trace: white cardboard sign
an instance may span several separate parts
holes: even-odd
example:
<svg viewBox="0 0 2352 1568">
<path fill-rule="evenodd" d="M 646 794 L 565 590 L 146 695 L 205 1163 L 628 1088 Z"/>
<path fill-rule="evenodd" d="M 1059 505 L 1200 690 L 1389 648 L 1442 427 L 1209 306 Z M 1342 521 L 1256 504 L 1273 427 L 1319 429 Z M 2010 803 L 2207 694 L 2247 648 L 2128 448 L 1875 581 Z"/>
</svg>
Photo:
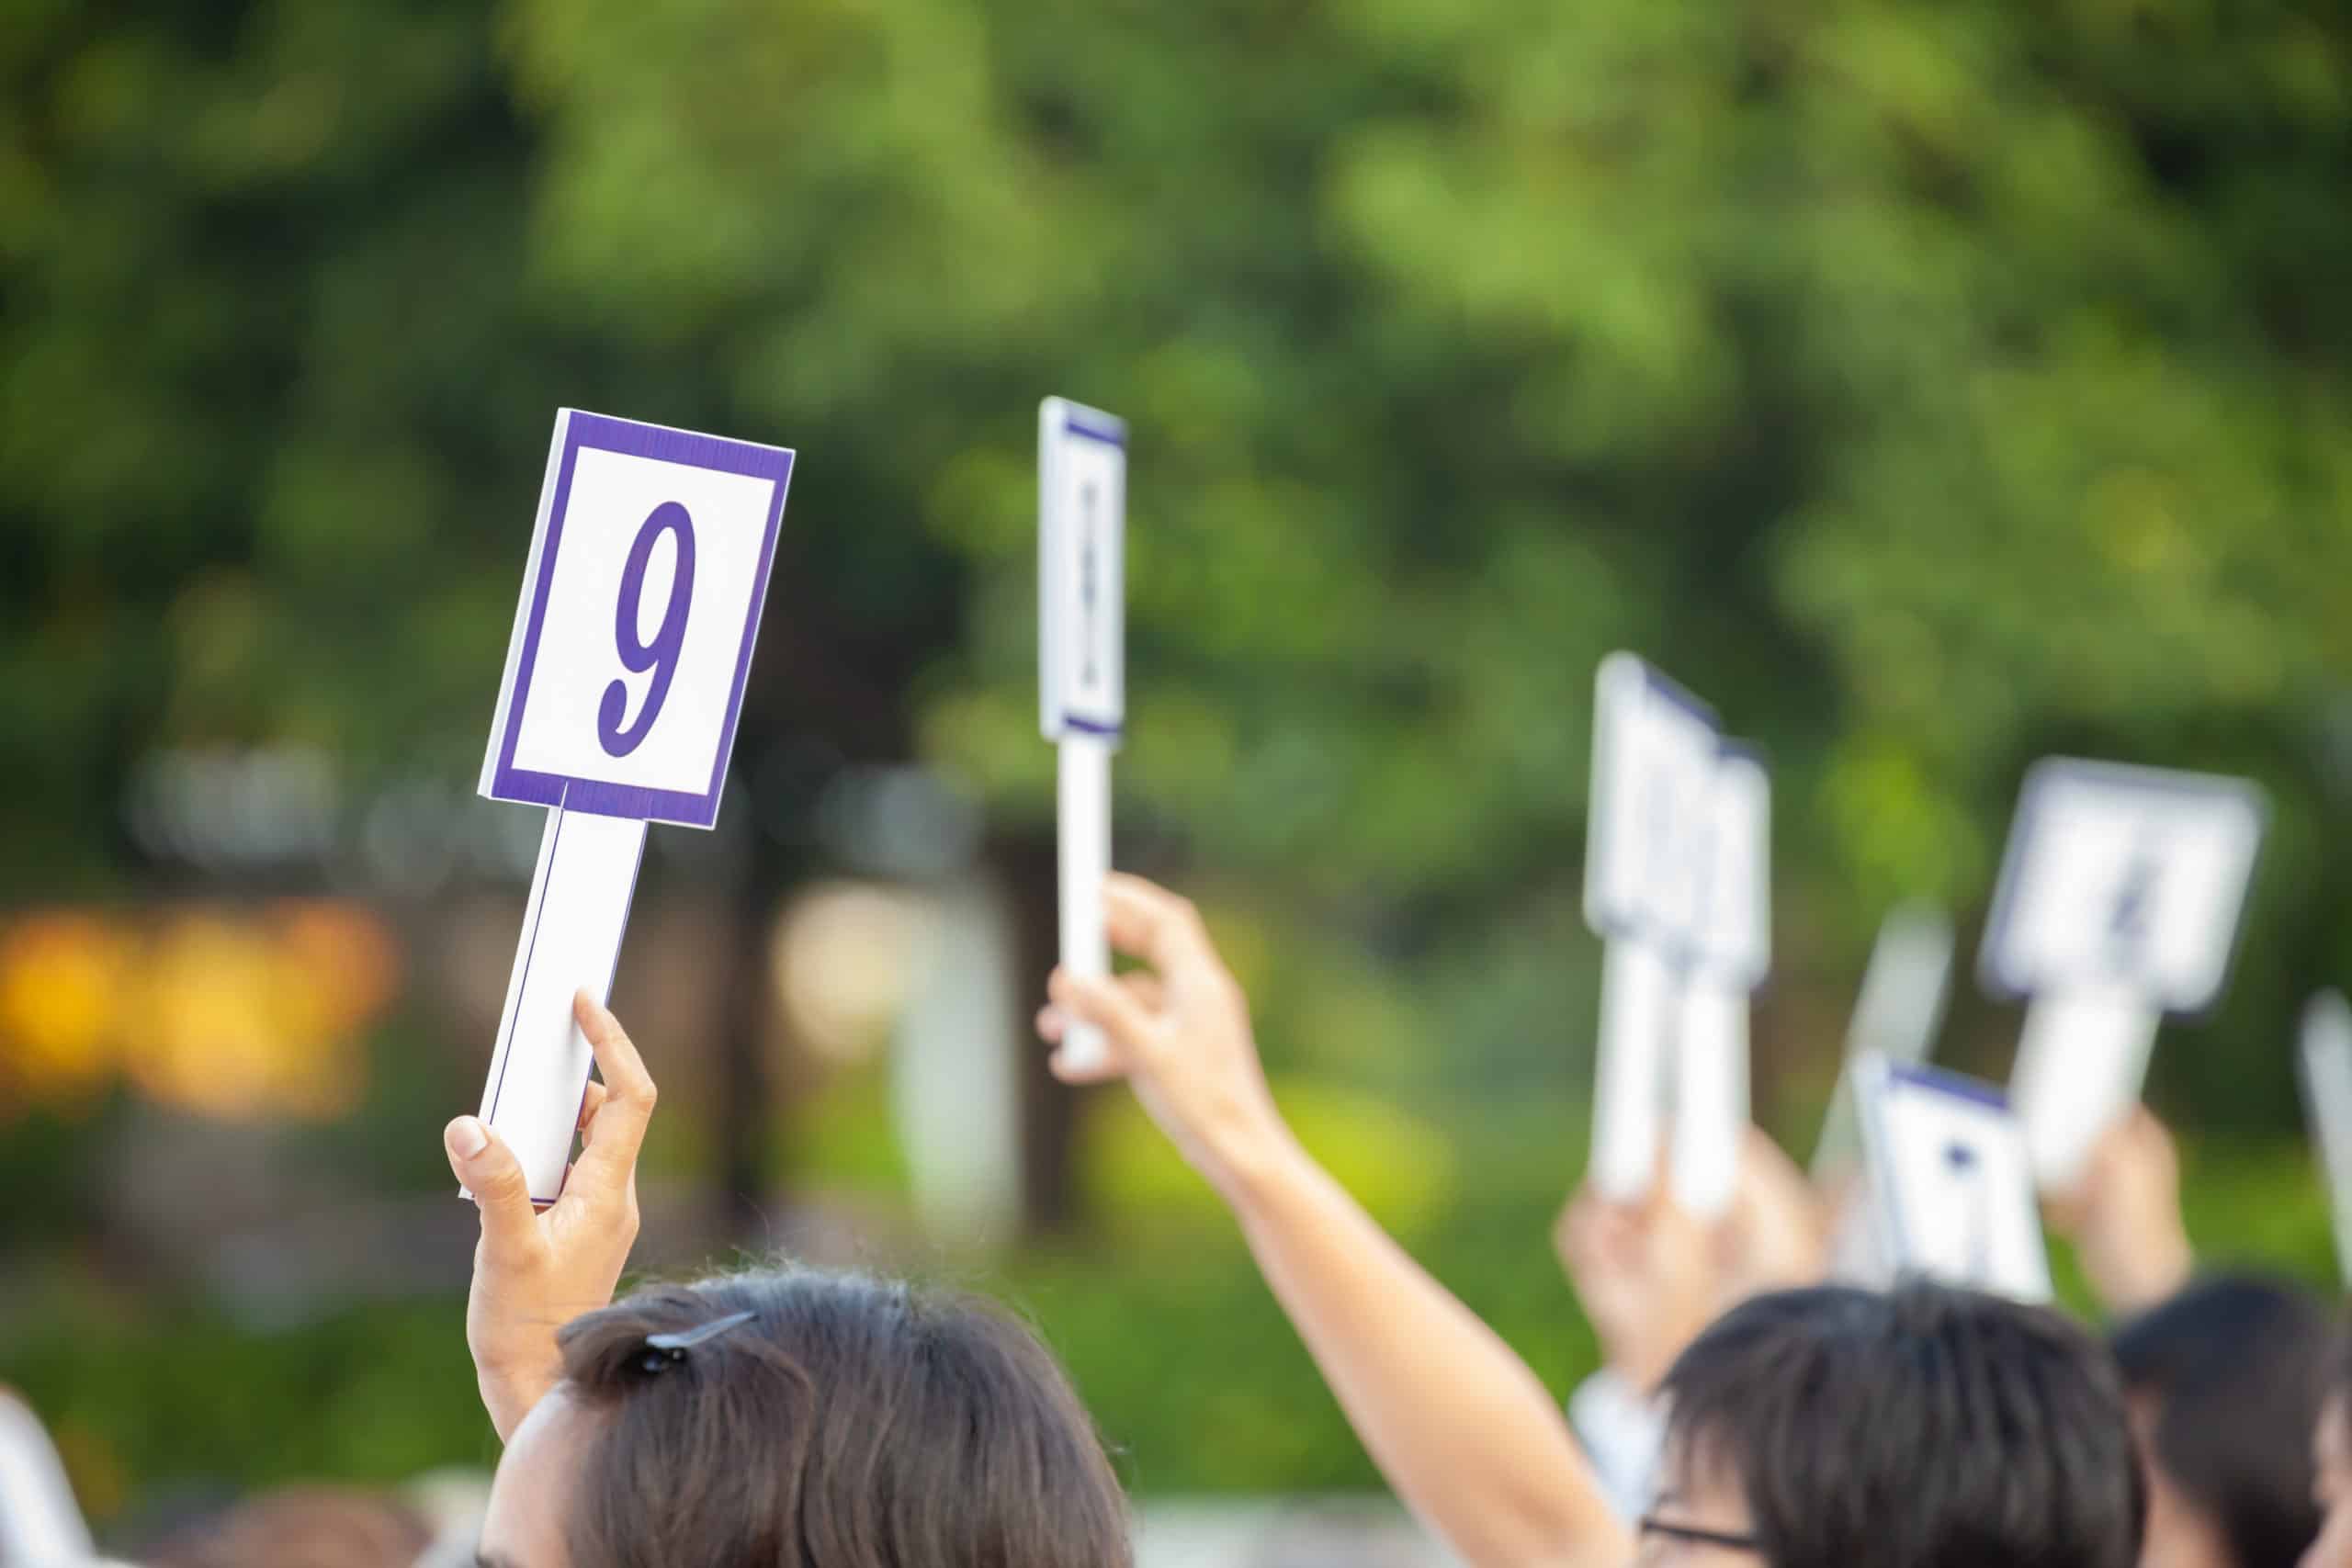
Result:
<svg viewBox="0 0 2352 1568">
<path fill-rule="evenodd" d="M 2052 1193 L 2069 1193 L 2077 1187 L 2100 1136 L 2139 1100 L 2162 1015 L 2133 992 L 2112 988 L 2059 991 L 2035 999 L 2027 1010 L 2011 1078 L 2011 1095 L 2022 1119 L 2039 1180 Z"/>
<path fill-rule="evenodd" d="M 1981 976 L 1990 991 L 2010 998 L 2098 988 L 2129 991 L 2160 1011 L 2194 1014 L 2213 1003 L 2224 983 L 2267 811 L 2258 787 L 2238 779 L 2068 759 L 2045 759 L 2027 775 L 1981 951 Z"/>
<path fill-rule="evenodd" d="M 1770 970 L 1770 778 L 1757 752 L 1734 741 L 1720 745 L 1703 827 L 1705 875 L 1679 1006 L 1673 1075 L 1675 1118 L 1672 1174 L 1676 1201 L 1691 1213 L 1712 1216 L 1726 1209 L 1736 1190 L 1739 1152 L 1750 1111 L 1749 1057 L 1750 993 Z"/>
<path fill-rule="evenodd" d="M 1588 920 L 1605 939 L 1590 1177 L 1600 1192 L 1621 1201 L 1639 1196 L 1652 1181 L 1667 1103 L 1673 1107 L 1672 1187 L 1679 1201 L 1702 1216 L 1719 1213 L 1731 1199 L 1748 1106 L 1748 994 L 1770 968 L 1770 776 L 1751 749 L 1722 739 L 1707 706 L 1635 657 L 1621 653 L 1603 660 L 1596 681 L 1596 726 L 1586 893 Z"/>
<path fill-rule="evenodd" d="M 560 1193 L 592 1067 L 593 1052 L 573 1018 L 573 997 L 582 987 L 601 1000 L 608 998 L 628 919 L 647 829 L 643 821 L 559 808 L 548 811 L 482 1100 L 481 1118 L 498 1130 L 518 1157 L 536 1204 L 552 1203 Z"/>
<path fill-rule="evenodd" d="M 94 1562 L 96 1548 L 74 1498 L 58 1453 L 34 1414 L 7 1393 L 0 1389 L 0 1565 L 54 1565 L 58 1568 Z"/>
<path fill-rule="evenodd" d="M 1869 961 L 1845 1043 L 1844 1064 L 1811 1165 L 1816 1181 L 1850 1168 L 1860 1156 L 1860 1129 L 1854 1103 L 1852 1063 L 1871 1053 L 1901 1066 L 1927 1061 L 1944 1014 L 1955 948 L 1953 927 L 1948 915 L 1931 905 L 1905 904 L 1892 910 L 1883 921 Z"/>
<path fill-rule="evenodd" d="M 560 412 L 479 792 L 492 798 L 706 828 L 715 823 L 781 523 L 793 452 L 565 409 Z"/>
<path fill-rule="evenodd" d="M 2267 816 L 2262 792 L 2245 780 L 2070 759 L 2045 759 L 2027 774 L 1980 954 L 1980 976 L 1989 992 L 2031 998 L 2011 1083 L 2039 1179 L 2045 1189 L 2063 1192 L 2075 1186 L 2099 1135 L 2139 1097 L 2161 1016 L 2203 1010 L 2216 1002 L 2225 981 Z"/>
<path fill-rule="evenodd" d="M 1743 742 L 1720 743 L 1706 800 L 1702 901 L 1694 922 L 1690 951 L 1692 968 L 1712 983 L 1745 993 L 1763 982 L 1770 967 L 1770 784 L 1759 753 Z"/>
<path fill-rule="evenodd" d="M 2304 1010 L 2299 1044 L 2300 1081 L 2327 1186 L 2340 1271 L 2352 1280 L 2352 1009 L 2339 991 L 2328 990 L 2312 997 Z"/>
<path fill-rule="evenodd" d="M 716 822 L 795 459 L 792 451 L 566 409 L 560 411 L 479 789 L 485 796 L 549 807 L 481 1112 L 516 1152 L 536 1203 L 551 1203 L 561 1190 L 593 1058 L 571 1017 L 575 991 L 608 997 L 649 820 L 707 828 Z"/>
<path fill-rule="evenodd" d="M 1894 1275 L 1916 1274 L 2030 1302 L 2047 1301 L 2052 1294 L 2032 1172 L 2021 1128 L 1996 1088 L 1931 1068 L 1898 1066 L 1871 1055 L 1856 1065 L 1857 1086 L 1881 1258 Z"/>
<path fill-rule="evenodd" d="M 1950 915 L 1934 905 L 1913 903 L 1898 906 L 1882 921 L 1846 1038 L 1849 1060 L 1873 1052 L 1899 1064 L 1917 1064 L 1928 1058 L 1945 1011 L 1956 944 Z"/>
<path fill-rule="evenodd" d="M 1676 1036 L 1679 1008 L 1676 978 L 1661 953 L 1639 942 L 1611 942 L 1604 945 L 1589 1179 L 1599 1191 L 1612 1201 L 1628 1201 L 1647 1192 L 1655 1173 L 1667 1090 L 1667 1050 Z"/>
<path fill-rule="evenodd" d="M 1046 739 L 1058 742 L 1075 732 L 1116 739 L 1125 719 L 1124 540 L 1126 458 L 1125 423 L 1114 416 L 1057 398 L 1046 398 L 1040 406 L 1040 723 Z"/>
<path fill-rule="evenodd" d="M 1605 658 L 1597 675 L 1594 744 L 1585 894 L 1588 922 L 1608 939 L 1641 941 L 1679 957 L 1688 951 L 1696 935 L 1707 893 L 1721 740 L 1710 708 L 1631 653 Z"/>
<path fill-rule="evenodd" d="M 1690 1213 L 1711 1217 L 1725 1212 L 1736 1191 L 1743 1134 L 1750 1117 L 1749 1050 L 1749 994 L 1743 987 L 1694 976 L 1682 991 L 1679 1009 L 1673 1077 L 1675 1115 L 1671 1161 L 1671 1190 L 1678 1203 Z"/>
<path fill-rule="evenodd" d="M 1040 406 L 1039 504 L 1040 716 L 1043 734 L 1057 745 L 1057 827 L 1062 967 L 1077 976 L 1101 976 L 1110 969 L 1102 904 L 1102 884 L 1111 869 L 1111 755 L 1119 742 L 1125 712 L 1124 542 L 1126 454 L 1125 423 L 1112 415 L 1054 397 Z M 1081 1065 L 1100 1058 L 1104 1046 L 1097 1030 L 1074 1025 L 1060 1046 L 1064 1059 Z"/>
</svg>

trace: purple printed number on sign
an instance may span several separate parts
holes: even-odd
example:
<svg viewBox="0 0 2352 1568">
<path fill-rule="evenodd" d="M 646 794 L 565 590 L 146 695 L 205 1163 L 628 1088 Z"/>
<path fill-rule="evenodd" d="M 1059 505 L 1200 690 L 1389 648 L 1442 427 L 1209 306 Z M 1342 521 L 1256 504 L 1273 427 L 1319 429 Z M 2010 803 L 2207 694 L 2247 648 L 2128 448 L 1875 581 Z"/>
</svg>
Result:
<svg viewBox="0 0 2352 1568">
<path fill-rule="evenodd" d="M 637 536 L 625 566 L 616 612 L 615 644 L 623 667 L 636 673 L 652 670 L 653 678 L 633 728 L 621 725 L 628 696 L 626 683 L 616 679 L 607 686 L 601 700 L 598 719 L 599 739 L 607 753 L 623 758 L 636 750 L 658 716 L 674 678 L 690 612 L 695 567 L 695 541 L 691 517 L 684 505 L 666 501 L 650 515 Z M 668 607 L 650 644 L 641 641 L 639 633 L 644 583 L 654 546 L 666 532 L 674 537 L 674 564 Z"/>
<path fill-rule="evenodd" d="M 792 452 L 566 410 L 560 418 L 480 789 L 493 798 L 702 827 L 714 823 L 748 676 L 793 461 Z"/>
</svg>

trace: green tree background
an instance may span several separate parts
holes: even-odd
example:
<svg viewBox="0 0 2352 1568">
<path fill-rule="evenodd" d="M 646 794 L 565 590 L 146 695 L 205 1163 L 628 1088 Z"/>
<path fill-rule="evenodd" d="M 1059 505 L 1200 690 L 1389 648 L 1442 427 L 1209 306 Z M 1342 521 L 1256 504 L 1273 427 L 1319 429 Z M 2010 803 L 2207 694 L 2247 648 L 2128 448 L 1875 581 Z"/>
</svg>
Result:
<svg viewBox="0 0 2352 1568">
<path fill-rule="evenodd" d="M 2352 869 L 2335 834 L 2352 790 L 2352 22 L 2331 7 L 2183 0 L 1506 5 L 1500 0 L 1034 0 L 101 3 L 20 0 L 0 24 L 0 694 L 7 900 L 130 897 L 155 878 L 119 825 L 128 778 L 159 744 L 305 740 L 361 778 L 469 771 L 491 701 L 551 410 L 565 404 L 795 445 L 801 454 L 742 749 L 815 735 L 852 758 L 921 760 L 969 781 L 1001 833 L 1046 831 L 1051 755 L 1034 734 L 1034 402 L 1057 390 L 1131 420 L 1131 721 L 1120 808 L 1143 859 L 1203 888 L 1257 987 L 1282 1069 L 1439 1105 L 1453 1196 L 1417 1220 L 1439 1265 L 1561 1378 L 1588 1353 L 1541 1250 L 1544 1207 L 1576 1168 L 1596 954 L 1577 915 L 1591 671 L 1610 648 L 1638 648 L 1702 692 L 1774 759 L 1779 976 L 1757 1025 L 1764 1114 L 1803 1148 L 1871 931 L 1900 897 L 1981 911 L 2022 767 L 2052 750 L 2252 773 L 2278 807 L 2234 991 L 2218 1019 L 2160 1054 L 2154 1097 L 2217 1143 L 2193 1164 L 2209 1225 L 2322 1271 L 2324 1225 L 2295 1134 L 2288 1041 L 2304 992 L 2352 974 Z M 1177 1265 L 1042 1256 L 1019 1279 L 1149 1486 L 1360 1483 L 1369 1474 L 1233 1249 L 1216 1245 L 1164 1363 L 1121 1350 Z M 29 1334 L 0 1369 L 73 1404 L 143 1473 L 187 1453 L 90 1389 L 104 1374 Z M 423 1463 L 460 1418 L 461 1387 L 377 1446 L 258 1446 L 239 1476 Z M 1965 1004 L 1948 1054 L 1999 1073 L 2015 1017 Z"/>
</svg>

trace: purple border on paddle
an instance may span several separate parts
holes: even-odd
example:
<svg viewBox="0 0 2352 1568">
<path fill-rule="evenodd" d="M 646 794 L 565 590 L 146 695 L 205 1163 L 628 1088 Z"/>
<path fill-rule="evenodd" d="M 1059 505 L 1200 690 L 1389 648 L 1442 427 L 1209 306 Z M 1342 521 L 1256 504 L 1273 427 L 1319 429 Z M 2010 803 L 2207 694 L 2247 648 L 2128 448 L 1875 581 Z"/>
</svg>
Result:
<svg viewBox="0 0 2352 1568">
<path fill-rule="evenodd" d="M 1124 423 L 1107 415 L 1095 416 L 1095 411 L 1084 411 L 1074 405 L 1066 404 L 1065 427 L 1070 434 L 1123 449 L 1126 441 Z"/>
<path fill-rule="evenodd" d="M 1984 1081 L 1933 1066 L 1889 1062 L 1885 1065 L 1889 1082 L 1904 1084 L 1949 1098 L 1965 1100 L 2005 1112 L 2010 1110 L 2008 1098 L 2003 1089 Z"/>
<path fill-rule="evenodd" d="M 489 797 L 707 829 L 715 824 L 764 602 L 795 456 L 792 451 L 572 410 L 565 434 L 544 544 L 531 592 L 530 609 Z M 707 791 L 700 794 L 638 786 L 519 768 L 514 762 L 579 453 L 583 447 L 771 480 L 774 490 L 733 682 Z"/>
<path fill-rule="evenodd" d="M 1125 456 L 1125 423 L 1106 413 L 1064 400 L 1061 405 L 1062 429 L 1069 435 L 1110 446 Z M 1061 730 L 1118 740 L 1123 737 L 1123 718 L 1110 718 L 1062 709 L 1058 713 Z M 1124 577 L 1125 523 L 1123 503 L 1121 550 Z M 1057 703 L 1060 694 L 1050 694 Z"/>
</svg>

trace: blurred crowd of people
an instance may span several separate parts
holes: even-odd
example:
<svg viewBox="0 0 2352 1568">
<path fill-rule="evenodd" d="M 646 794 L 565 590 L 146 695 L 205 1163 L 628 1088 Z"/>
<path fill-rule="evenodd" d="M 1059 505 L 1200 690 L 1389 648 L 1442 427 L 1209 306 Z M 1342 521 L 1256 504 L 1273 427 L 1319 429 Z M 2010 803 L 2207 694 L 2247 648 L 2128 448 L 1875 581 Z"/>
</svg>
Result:
<svg viewBox="0 0 2352 1568">
<path fill-rule="evenodd" d="M 2335 1307 L 2285 1280 L 2199 1272 L 2179 1215 L 2179 1166 L 2168 1131 L 2143 1110 L 2108 1132 L 2079 1187 L 2050 1209 L 2112 1322 L 2104 1338 L 2054 1310 L 1913 1279 L 1883 1290 L 1831 1281 L 1839 1228 L 1859 1197 L 1849 1178 L 1809 1179 L 1760 1131 L 1747 1130 L 1728 1212 L 1705 1223 L 1677 1207 L 1668 1181 L 1634 1203 L 1581 1191 L 1563 1210 L 1553 1242 L 1606 1361 L 1563 1408 L 1514 1351 L 1396 1246 L 1288 1132 L 1261 1068 L 1246 1000 L 1188 902 L 1139 878 L 1113 876 L 1104 894 L 1111 942 L 1139 966 L 1110 979 L 1056 973 L 1037 1027 L 1049 1044 L 1087 1022 L 1109 1043 L 1100 1059 L 1054 1058 L 1067 1081 L 1125 1078 L 1149 1115 L 1228 1205 L 1270 1286 L 1376 1463 L 1414 1514 L 1471 1568 L 1618 1568 L 1624 1563 L 1914 1568 L 2352 1568 L 2352 1377 Z M 450 1122 L 445 1146 L 481 1219 L 465 1337 L 503 1455 L 480 1517 L 438 1518 L 416 1501 L 321 1489 L 270 1495 L 140 1549 L 145 1568 L 637 1568 L 658 1563 L 715 1568 L 1109 1568 L 1133 1561 L 1128 1505 L 1104 1442 L 1057 1361 L 1028 1326 L 986 1302 L 905 1281 L 790 1266 L 645 1288 L 614 1300 L 637 1233 L 636 1158 L 657 1094 L 620 1023 L 583 994 L 575 1009 L 601 1072 L 581 1117 L 582 1149 L 559 1202 L 536 1210 L 512 1150 L 476 1117 Z M 26 1411 L 0 1402 L 0 1432 L 17 1460 L 0 1481 L 0 1568 L 96 1562 Z"/>
</svg>

